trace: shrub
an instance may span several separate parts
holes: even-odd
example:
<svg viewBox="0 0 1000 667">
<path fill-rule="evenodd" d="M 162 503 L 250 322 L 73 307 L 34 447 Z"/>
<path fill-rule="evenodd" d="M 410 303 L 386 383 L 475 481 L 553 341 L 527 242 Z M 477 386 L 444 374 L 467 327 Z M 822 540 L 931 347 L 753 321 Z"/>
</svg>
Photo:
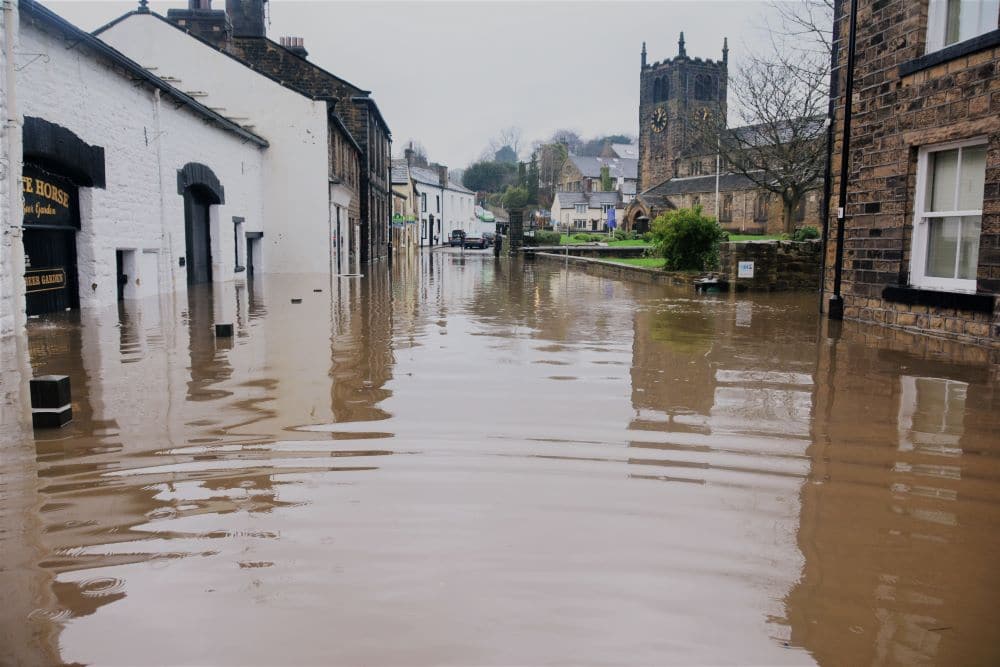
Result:
<svg viewBox="0 0 1000 667">
<path fill-rule="evenodd" d="M 653 235 L 652 231 L 646 231 L 642 236 L 642 240 L 646 242 L 647 243 L 652 243 L 653 239 Z"/>
<path fill-rule="evenodd" d="M 534 232 L 535 245 L 558 245 L 561 240 L 561 234 L 557 232 L 538 230 Z"/>
<path fill-rule="evenodd" d="M 620 229 L 615 229 L 612 235 L 612 239 L 616 241 L 625 241 L 634 239 L 634 234 L 628 231 Z"/>
<path fill-rule="evenodd" d="M 590 234 L 578 233 L 572 237 L 574 240 L 583 241 L 585 242 L 590 240 Z"/>
<path fill-rule="evenodd" d="M 667 212 L 656 219 L 652 224 L 653 244 L 657 255 L 665 259 L 665 268 L 669 270 L 703 270 L 713 268 L 718 264 L 718 247 L 724 233 L 713 218 L 702 215 L 702 206 L 697 206 L 692 209 L 681 209 Z"/>
<path fill-rule="evenodd" d="M 820 232 L 815 226 L 805 226 L 796 230 L 792 236 L 792 240 L 797 241 L 805 241 L 820 238 Z"/>
</svg>

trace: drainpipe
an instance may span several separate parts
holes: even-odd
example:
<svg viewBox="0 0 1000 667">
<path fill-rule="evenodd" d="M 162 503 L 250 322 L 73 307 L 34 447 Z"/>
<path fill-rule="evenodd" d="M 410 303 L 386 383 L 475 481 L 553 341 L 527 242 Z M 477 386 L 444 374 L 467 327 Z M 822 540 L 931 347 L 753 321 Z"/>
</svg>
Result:
<svg viewBox="0 0 1000 667">
<path fill-rule="evenodd" d="M 827 258 L 826 248 L 828 247 L 830 222 L 829 217 L 831 198 L 831 186 L 833 143 L 833 132 L 835 112 L 835 99 L 838 92 L 838 84 L 834 67 L 839 55 L 839 43 L 840 27 L 838 22 L 834 21 L 831 45 L 831 69 L 829 86 L 830 96 L 828 107 L 826 134 L 827 147 L 822 200 L 822 234 L 824 251 L 821 256 L 821 264 L 819 298 L 818 303 L 819 312 L 823 313 L 823 302 L 825 294 Z"/>
<path fill-rule="evenodd" d="M 844 122 L 842 143 L 837 220 L 837 241 L 834 271 L 834 293 L 829 302 L 828 315 L 831 319 L 842 320 L 844 307 L 841 290 L 847 195 L 847 179 L 849 172 L 849 158 L 851 131 L 853 86 L 854 80 L 855 45 L 857 21 L 857 0 L 851 0 L 851 13 L 848 40 L 848 56 L 845 91 Z"/>
<path fill-rule="evenodd" d="M 3 0 L 2 6 L 4 29 L 5 85 L 7 116 L 5 120 L 5 147 L 7 162 L 4 177 L 8 182 L 8 220 L 0 236 L 11 235 L 10 252 L 5 258 L 10 265 L 2 268 L 10 277 L 11 302 L 14 330 L 20 329 L 24 325 L 25 319 L 23 248 L 17 248 L 22 234 L 22 188 L 20 178 L 22 158 L 21 124 L 16 95 L 15 26 L 15 0 Z M 0 259 L 0 268 L 4 263 Z"/>
</svg>

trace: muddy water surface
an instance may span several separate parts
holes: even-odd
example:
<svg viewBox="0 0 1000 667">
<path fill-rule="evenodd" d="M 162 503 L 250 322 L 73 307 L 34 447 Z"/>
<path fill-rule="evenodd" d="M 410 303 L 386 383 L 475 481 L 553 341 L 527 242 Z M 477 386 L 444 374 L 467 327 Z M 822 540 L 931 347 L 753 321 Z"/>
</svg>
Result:
<svg viewBox="0 0 1000 667">
<path fill-rule="evenodd" d="M 437 253 L 359 278 L 274 277 L 166 298 L 30 322 L 28 346 L 5 348 L 0 493 L 0 664 L 370 664 L 998 664 L 997 616 L 1000 606 L 1000 404 L 995 373 L 979 352 L 893 337 L 858 327 L 832 331 L 816 317 L 814 296 L 695 296 L 687 291 L 600 279 L 557 264 L 508 264 L 483 255 Z M 32 373 L 66 373 L 73 379 L 75 421 L 62 430 L 31 435 L 24 427 L 23 380 Z M 232 341 L 214 339 L 214 321 L 235 322 Z"/>
</svg>

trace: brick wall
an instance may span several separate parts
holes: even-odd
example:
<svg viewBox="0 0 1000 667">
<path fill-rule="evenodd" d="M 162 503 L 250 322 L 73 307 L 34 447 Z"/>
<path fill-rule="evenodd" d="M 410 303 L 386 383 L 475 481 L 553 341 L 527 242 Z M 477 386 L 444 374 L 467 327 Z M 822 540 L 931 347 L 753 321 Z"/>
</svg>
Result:
<svg viewBox="0 0 1000 667">
<path fill-rule="evenodd" d="M 843 283 L 844 317 L 918 331 L 989 346 L 1000 346 L 1000 305 L 996 297 L 1000 289 L 1000 49 L 993 45 L 901 76 L 900 65 L 916 63 L 926 53 L 927 0 L 859 0 L 857 23 L 855 83 L 843 257 Z M 891 302 L 882 297 L 885 287 L 909 285 L 918 151 L 921 146 L 985 136 L 988 141 L 985 196 L 977 276 L 977 293 L 994 296 L 994 314 Z M 835 79 L 835 108 L 831 192 L 838 193 L 843 130 L 849 3 L 838 0 L 836 11 L 839 40 Z M 824 305 L 833 293 L 836 249 L 836 201 L 831 201 L 830 226 L 824 283 Z"/>
</svg>

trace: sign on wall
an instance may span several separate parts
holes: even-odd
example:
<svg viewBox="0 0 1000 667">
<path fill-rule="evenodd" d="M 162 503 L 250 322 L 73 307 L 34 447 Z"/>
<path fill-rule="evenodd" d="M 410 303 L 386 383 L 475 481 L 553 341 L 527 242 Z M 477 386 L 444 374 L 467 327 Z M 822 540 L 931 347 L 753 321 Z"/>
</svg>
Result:
<svg viewBox="0 0 1000 667">
<path fill-rule="evenodd" d="M 24 202 L 24 225 L 52 225 L 79 228 L 79 219 L 76 214 L 77 204 L 76 199 L 77 193 L 76 186 L 67 179 L 49 173 L 26 163 L 23 170 L 22 187 Z"/>
<path fill-rule="evenodd" d="M 62 267 L 51 268 L 28 270 L 25 273 L 25 283 L 26 287 L 25 292 L 29 294 L 32 293 L 49 291 L 63 289 L 66 285 L 66 272 Z"/>
<path fill-rule="evenodd" d="M 737 278 L 754 278 L 754 261 L 740 261 L 738 264 L 738 269 Z"/>
</svg>

